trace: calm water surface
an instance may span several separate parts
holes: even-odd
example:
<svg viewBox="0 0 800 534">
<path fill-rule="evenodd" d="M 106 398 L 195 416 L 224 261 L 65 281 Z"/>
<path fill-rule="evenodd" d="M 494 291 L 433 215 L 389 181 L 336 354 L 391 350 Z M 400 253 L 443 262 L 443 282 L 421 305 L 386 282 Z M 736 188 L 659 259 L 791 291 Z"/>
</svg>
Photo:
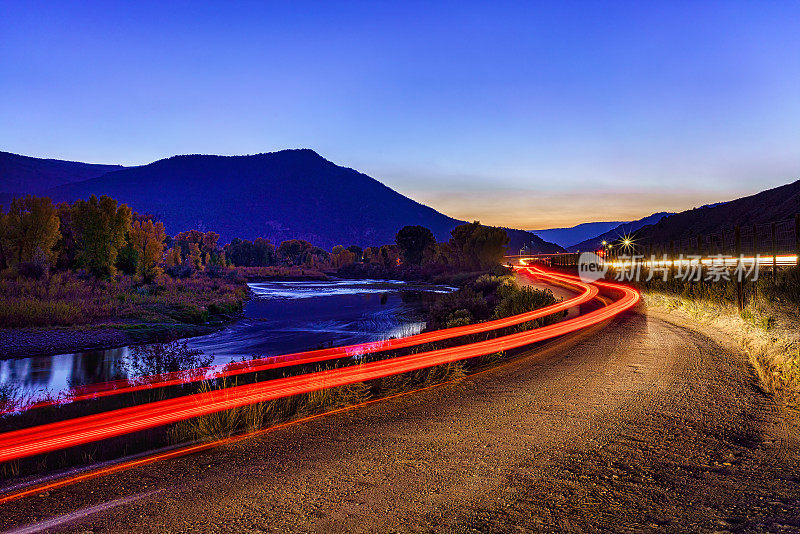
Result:
<svg viewBox="0 0 800 534">
<path fill-rule="evenodd" d="M 248 284 L 253 294 L 244 311 L 244 318 L 216 333 L 188 339 L 189 348 L 200 350 L 213 364 L 222 364 L 246 358 L 268 356 L 315 349 L 327 346 L 375 341 L 419 333 L 425 326 L 419 319 L 419 307 L 408 296 L 410 291 L 429 291 L 446 292 L 453 289 L 442 286 L 416 286 L 398 281 L 352 280 L 338 280 L 319 282 L 262 282 Z M 15 359 L 0 362 L 0 384 L 20 390 L 29 398 L 40 398 L 47 395 L 61 396 L 72 387 L 135 376 L 141 373 L 132 361 L 130 346 L 111 349 Z"/>
</svg>

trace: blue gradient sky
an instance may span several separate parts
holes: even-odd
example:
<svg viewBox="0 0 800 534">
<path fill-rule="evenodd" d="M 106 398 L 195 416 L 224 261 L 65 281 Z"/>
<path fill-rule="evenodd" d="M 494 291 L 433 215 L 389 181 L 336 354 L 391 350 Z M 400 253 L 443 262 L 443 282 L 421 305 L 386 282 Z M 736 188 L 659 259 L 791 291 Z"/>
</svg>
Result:
<svg viewBox="0 0 800 534">
<path fill-rule="evenodd" d="M 336 163 L 362 170 L 403 193 L 456 217 L 525 228 L 571 225 L 584 221 L 632 219 L 660 210 L 678 210 L 748 194 L 799 178 L 800 170 L 800 2 L 554 2 L 548 6 L 517 3 L 415 3 L 303 2 L 215 4 L 210 3 L 49 3 L 0 1 L 0 149 L 28 155 L 107 163 L 140 164 L 178 153 L 245 154 L 308 146 Z"/>
</svg>

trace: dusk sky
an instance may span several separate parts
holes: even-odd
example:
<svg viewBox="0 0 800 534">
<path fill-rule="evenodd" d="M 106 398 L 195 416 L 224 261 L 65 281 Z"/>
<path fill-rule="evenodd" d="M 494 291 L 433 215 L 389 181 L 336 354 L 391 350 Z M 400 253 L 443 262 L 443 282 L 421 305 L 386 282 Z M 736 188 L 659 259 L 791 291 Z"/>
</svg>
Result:
<svg viewBox="0 0 800 534">
<path fill-rule="evenodd" d="M 457 218 L 529 229 L 569 225 L 596 220 L 628 220 L 664 210 L 681 210 L 752 193 L 800 178 L 800 2 L 602 2 L 502 3 L 364 2 L 203 3 L 0 2 L 0 150 L 40 157 L 135 165 L 183 153 L 246 154 L 307 146 L 338 164 L 361 170 L 404 194 Z"/>
</svg>

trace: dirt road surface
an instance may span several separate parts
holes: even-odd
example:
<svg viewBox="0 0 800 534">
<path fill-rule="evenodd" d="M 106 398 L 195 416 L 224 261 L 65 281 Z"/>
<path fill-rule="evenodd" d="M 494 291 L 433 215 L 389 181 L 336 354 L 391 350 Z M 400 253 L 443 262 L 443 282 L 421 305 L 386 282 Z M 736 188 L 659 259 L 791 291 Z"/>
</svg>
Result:
<svg viewBox="0 0 800 534">
<path fill-rule="evenodd" d="M 0 507 L 0 524 L 9 530 L 47 520 L 48 531 L 87 532 L 482 532 L 797 531 L 800 527 L 800 456 L 794 419 L 760 391 L 746 357 L 709 332 L 705 334 L 640 308 L 608 323 L 549 343 L 505 365 L 452 384 L 311 421 L 211 451 L 92 480 Z"/>
</svg>

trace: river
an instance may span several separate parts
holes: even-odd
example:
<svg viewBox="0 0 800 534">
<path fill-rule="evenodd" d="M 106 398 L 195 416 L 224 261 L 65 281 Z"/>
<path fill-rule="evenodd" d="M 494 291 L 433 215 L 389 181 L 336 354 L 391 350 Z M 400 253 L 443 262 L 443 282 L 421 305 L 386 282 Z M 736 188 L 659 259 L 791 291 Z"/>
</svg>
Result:
<svg viewBox="0 0 800 534">
<path fill-rule="evenodd" d="M 400 281 L 354 280 L 334 280 L 330 281 L 293 281 L 249 283 L 252 297 L 246 304 L 243 318 L 217 332 L 188 339 L 188 347 L 203 353 L 197 362 L 219 364 L 245 359 L 310 350 L 322 347 L 383 340 L 392 337 L 402 337 L 419 333 L 426 324 L 421 320 L 418 299 L 410 298 L 411 292 L 422 291 L 447 292 L 453 289 L 443 286 L 415 285 Z M 63 396 L 73 387 L 136 376 L 143 373 L 136 364 L 135 349 L 127 347 L 13 359 L 0 362 L 0 386 L 30 400 Z"/>
</svg>

